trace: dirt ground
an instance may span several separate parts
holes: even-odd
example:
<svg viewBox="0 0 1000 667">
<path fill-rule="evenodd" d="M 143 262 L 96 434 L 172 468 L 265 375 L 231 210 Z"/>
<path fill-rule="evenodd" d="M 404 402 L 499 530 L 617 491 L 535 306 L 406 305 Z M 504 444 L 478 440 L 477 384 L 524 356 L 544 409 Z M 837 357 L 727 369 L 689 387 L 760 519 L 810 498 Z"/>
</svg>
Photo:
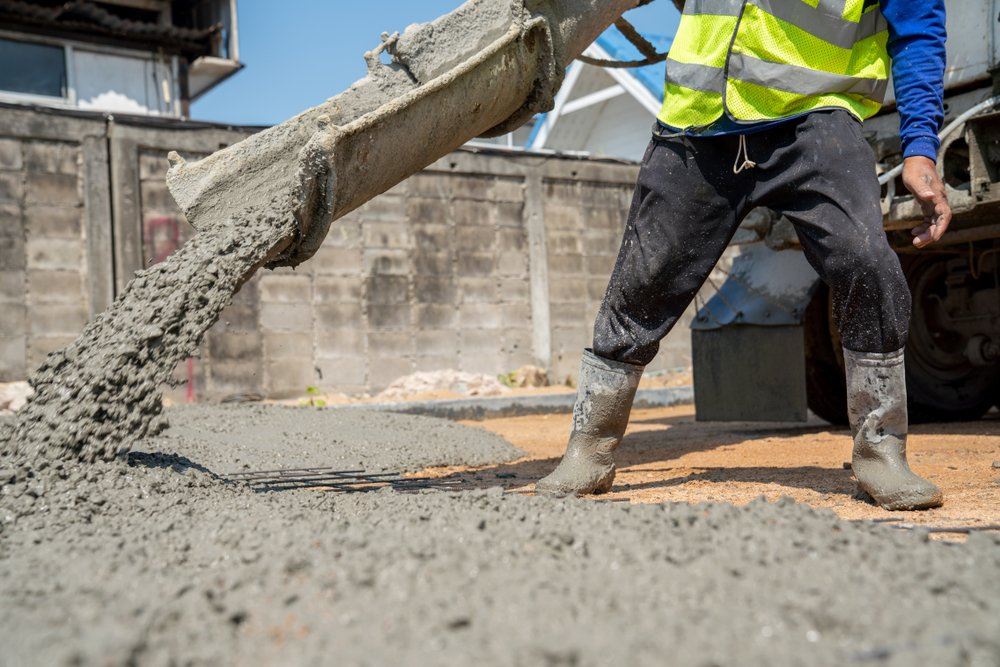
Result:
<svg viewBox="0 0 1000 667">
<path fill-rule="evenodd" d="M 855 498 L 856 485 L 844 462 L 850 462 L 851 440 L 849 433 L 820 421 L 805 425 L 696 423 L 693 406 L 636 410 L 617 458 L 619 469 L 612 492 L 601 498 L 636 503 L 686 502 L 723 502 L 741 505 L 761 496 L 771 500 L 786 496 L 818 508 L 829 508 L 845 519 L 898 519 L 904 522 L 940 527 L 1000 525 L 1000 468 L 993 468 L 994 461 L 1000 465 L 1000 416 L 995 412 L 978 422 L 913 426 L 909 446 L 911 467 L 941 486 L 947 498 L 943 508 L 924 512 L 889 512 Z M 459 475 L 472 483 L 503 484 L 506 488 L 530 492 L 535 481 L 553 468 L 564 450 L 572 417 L 566 414 L 495 419 L 465 423 L 495 432 L 529 454 L 515 463 L 475 470 L 456 468 L 434 470 L 435 474 Z"/>
</svg>

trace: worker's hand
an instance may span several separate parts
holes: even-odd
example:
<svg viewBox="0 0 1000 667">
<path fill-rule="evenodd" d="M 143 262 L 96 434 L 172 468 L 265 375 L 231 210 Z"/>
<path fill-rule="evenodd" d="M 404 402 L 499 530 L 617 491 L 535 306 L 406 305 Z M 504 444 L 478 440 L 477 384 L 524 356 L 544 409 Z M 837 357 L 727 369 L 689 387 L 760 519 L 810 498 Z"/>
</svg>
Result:
<svg viewBox="0 0 1000 667">
<path fill-rule="evenodd" d="M 940 240 L 946 231 L 952 219 L 952 211 L 947 199 L 944 184 L 938 174 L 934 161 L 924 156 L 914 156 L 905 159 L 902 177 L 905 187 L 915 196 L 922 206 L 924 217 L 924 223 L 912 229 L 913 243 L 917 248 L 922 248 Z"/>
</svg>

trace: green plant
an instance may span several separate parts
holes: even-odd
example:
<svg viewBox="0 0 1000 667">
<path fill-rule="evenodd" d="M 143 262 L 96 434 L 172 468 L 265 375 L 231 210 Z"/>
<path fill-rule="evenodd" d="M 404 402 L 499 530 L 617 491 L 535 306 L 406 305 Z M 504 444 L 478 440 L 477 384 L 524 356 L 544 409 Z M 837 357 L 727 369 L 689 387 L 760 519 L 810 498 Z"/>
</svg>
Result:
<svg viewBox="0 0 1000 667">
<path fill-rule="evenodd" d="M 301 401 L 301 405 L 312 407 L 324 407 L 327 405 L 325 400 L 318 397 L 321 393 L 319 388 L 315 386 L 310 386 L 306 388 L 307 398 Z"/>
</svg>

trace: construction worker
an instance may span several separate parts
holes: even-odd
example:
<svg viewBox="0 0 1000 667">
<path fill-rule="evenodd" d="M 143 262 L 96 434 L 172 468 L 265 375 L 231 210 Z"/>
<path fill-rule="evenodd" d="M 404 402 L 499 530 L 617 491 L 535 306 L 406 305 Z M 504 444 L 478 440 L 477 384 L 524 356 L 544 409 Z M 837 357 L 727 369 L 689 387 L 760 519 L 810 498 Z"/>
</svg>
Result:
<svg viewBox="0 0 1000 667">
<path fill-rule="evenodd" d="M 883 230 L 874 154 L 862 135 L 862 122 L 881 109 L 891 71 L 900 119 L 905 185 L 923 206 L 924 222 L 913 230 L 913 244 L 920 249 L 942 238 L 952 216 L 935 164 L 942 120 L 946 30 L 944 0 L 685 0 L 680 24 L 669 54 L 664 103 L 643 161 L 617 260 L 594 329 L 593 348 L 584 351 L 569 446 L 556 470 L 536 484 L 538 493 L 579 494 L 608 492 L 615 476 L 613 453 L 623 436 L 642 371 L 706 279 L 748 211 L 761 205 L 786 216 L 794 225 L 807 259 L 832 291 L 835 318 L 844 346 L 850 422 L 854 434 L 853 471 L 860 488 L 886 509 L 934 508 L 942 503 L 942 491 L 910 470 L 906 460 L 907 416 L 904 355 L 912 306 L 907 283 Z"/>
</svg>

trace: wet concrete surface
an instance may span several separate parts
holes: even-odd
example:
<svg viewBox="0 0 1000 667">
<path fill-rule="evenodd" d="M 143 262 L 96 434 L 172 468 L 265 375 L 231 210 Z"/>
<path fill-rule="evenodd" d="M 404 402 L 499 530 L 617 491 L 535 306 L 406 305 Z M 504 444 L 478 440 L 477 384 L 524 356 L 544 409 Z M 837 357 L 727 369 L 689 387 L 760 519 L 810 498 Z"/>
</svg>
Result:
<svg viewBox="0 0 1000 667">
<path fill-rule="evenodd" d="M 493 488 L 458 492 L 340 494 L 310 490 L 264 493 L 220 482 L 212 472 L 321 463 L 413 469 L 455 455 L 454 463 L 510 460 L 518 453 L 489 434 L 426 418 L 380 415 L 349 425 L 343 413 L 259 407 L 201 408 L 167 411 L 174 426 L 158 438 L 141 441 L 127 460 L 56 466 L 32 473 L 4 468 L 0 508 L 0 662 L 6 664 L 320 664 L 693 664 L 997 664 L 1000 659 L 1000 536 L 974 533 L 964 544 L 932 542 L 925 533 L 839 520 L 833 513 L 786 501 L 745 505 L 632 504 L 526 496 Z"/>
</svg>

